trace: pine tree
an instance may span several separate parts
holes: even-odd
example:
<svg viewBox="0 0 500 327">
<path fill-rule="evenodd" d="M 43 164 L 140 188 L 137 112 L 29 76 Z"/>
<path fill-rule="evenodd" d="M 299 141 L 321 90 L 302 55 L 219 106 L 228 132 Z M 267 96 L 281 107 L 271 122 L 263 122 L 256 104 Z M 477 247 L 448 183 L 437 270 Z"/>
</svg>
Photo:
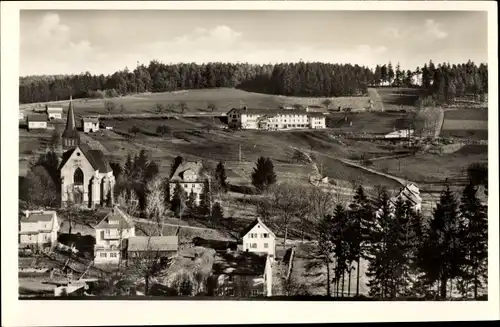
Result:
<svg viewBox="0 0 500 327">
<path fill-rule="evenodd" d="M 401 71 L 400 63 L 398 62 L 396 66 L 395 77 L 395 85 L 399 87 L 402 86 L 403 81 L 404 77 L 404 71 Z"/>
<path fill-rule="evenodd" d="M 213 206 L 212 205 L 212 210 L 211 217 L 213 221 L 218 221 L 224 217 L 223 209 L 219 202 L 215 202 Z"/>
<path fill-rule="evenodd" d="M 334 210 L 333 225 L 331 237 L 334 248 L 335 268 L 334 275 L 337 292 L 337 297 L 339 293 L 340 281 L 342 281 L 342 297 L 344 292 L 344 275 L 349 266 L 348 263 L 350 256 L 350 250 L 348 238 L 346 236 L 348 229 L 348 219 L 347 212 L 341 204 L 338 204 Z"/>
<path fill-rule="evenodd" d="M 471 181 L 463 190 L 461 201 L 460 211 L 464 220 L 463 229 L 461 235 L 464 242 L 466 253 L 466 266 L 463 277 L 466 282 L 472 281 L 473 296 L 477 300 L 478 293 L 478 289 L 482 286 L 481 279 L 486 277 L 487 273 L 488 245 L 488 234 L 487 207 L 480 202 L 476 195 L 477 187 Z"/>
<path fill-rule="evenodd" d="M 202 190 L 200 194 L 199 211 L 200 215 L 201 215 L 205 217 L 209 215 L 210 215 L 211 205 L 211 200 L 210 185 L 208 180 L 205 180 L 203 186 Z"/>
<path fill-rule="evenodd" d="M 274 166 L 270 158 L 260 157 L 257 162 L 255 167 L 251 175 L 252 183 L 259 191 L 263 191 L 276 182 L 276 175 L 274 171 Z"/>
<path fill-rule="evenodd" d="M 395 74 L 393 69 L 392 64 L 390 61 L 387 67 L 387 75 L 389 83 L 394 83 Z"/>
<path fill-rule="evenodd" d="M 197 207 L 196 198 L 196 196 L 194 192 L 194 189 L 191 189 L 191 190 L 188 197 L 186 202 L 186 206 L 190 213 L 193 214 L 195 211 Z"/>
<path fill-rule="evenodd" d="M 171 166 L 170 173 L 169 177 L 172 178 L 174 174 L 176 169 L 183 163 L 183 158 L 180 156 L 176 156 Z"/>
<path fill-rule="evenodd" d="M 174 211 L 176 215 L 180 215 L 179 214 L 183 206 L 187 196 L 180 183 L 176 181 L 175 185 L 172 198 L 171 201 L 171 207 L 172 211 Z"/>
<path fill-rule="evenodd" d="M 447 285 L 449 280 L 461 275 L 461 268 L 464 262 L 463 244 L 460 241 L 460 224 L 458 206 L 457 201 L 448 184 L 440 196 L 440 200 L 433 212 L 433 216 L 430 222 L 430 229 L 422 260 L 423 268 L 425 272 L 425 278 L 432 283 L 439 282 L 439 293 L 441 298 L 446 298 L 447 294 Z"/>
<path fill-rule="evenodd" d="M 326 283 L 327 296 L 331 298 L 331 268 L 334 246 L 332 242 L 333 226 L 333 217 L 330 215 L 324 215 L 315 225 L 315 231 L 317 240 L 315 249 L 314 253 L 319 260 L 326 266 L 326 270 L 327 276 L 325 283 Z"/>
<path fill-rule="evenodd" d="M 356 190 L 353 200 L 349 207 L 350 213 L 351 231 L 350 235 L 351 245 L 351 252 L 355 261 L 357 266 L 356 291 L 356 296 L 359 296 L 360 268 L 360 261 L 367 258 L 367 252 L 368 248 L 367 245 L 370 239 L 370 232 L 373 221 L 373 214 L 370 202 L 361 184 Z"/>
<path fill-rule="evenodd" d="M 218 185 L 223 192 L 227 192 L 227 179 L 225 169 L 223 162 L 219 162 L 217 166 L 216 167 L 215 173 L 216 181 Z"/>
</svg>

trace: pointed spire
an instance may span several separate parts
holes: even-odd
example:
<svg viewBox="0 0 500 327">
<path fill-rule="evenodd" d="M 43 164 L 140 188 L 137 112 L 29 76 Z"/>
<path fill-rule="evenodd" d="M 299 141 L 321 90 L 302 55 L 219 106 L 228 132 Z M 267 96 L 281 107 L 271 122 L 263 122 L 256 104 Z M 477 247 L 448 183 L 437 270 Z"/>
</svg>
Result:
<svg viewBox="0 0 500 327">
<path fill-rule="evenodd" d="M 74 148 L 74 147 L 79 145 L 80 141 L 79 133 L 77 132 L 73 108 L 72 103 L 72 96 L 70 96 L 69 109 L 68 107 L 67 118 L 66 127 L 62 135 L 62 141 L 64 149 L 70 148 Z"/>
<path fill-rule="evenodd" d="M 65 135 L 67 132 L 72 133 L 73 130 L 76 130 L 76 126 L 75 121 L 73 108 L 72 103 L 72 96 L 70 96 L 69 109 L 68 108 L 66 127 L 64 133 Z"/>
</svg>

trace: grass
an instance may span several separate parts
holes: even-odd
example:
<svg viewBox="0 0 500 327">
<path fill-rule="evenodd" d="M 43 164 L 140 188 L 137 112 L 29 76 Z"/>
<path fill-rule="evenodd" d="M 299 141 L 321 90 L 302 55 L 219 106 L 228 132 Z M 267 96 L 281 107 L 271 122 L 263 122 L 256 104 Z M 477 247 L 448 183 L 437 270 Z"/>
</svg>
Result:
<svg viewBox="0 0 500 327">
<path fill-rule="evenodd" d="M 385 87 L 380 88 L 375 89 L 378 94 L 382 100 L 383 105 L 386 110 L 413 109 L 414 109 L 421 92 L 421 90 L 416 88 L 407 88 Z"/>
<path fill-rule="evenodd" d="M 328 116 L 328 127 L 333 128 L 337 131 L 342 132 L 346 132 L 372 134 L 386 134 L 393 131 L 395 129 L 393 128 L 400 129 L 408 128 L 412 120 L 412 113 L 378 112 L 354 112 L 349 114 L 339 113 L 333 113 Z M 347 122 L 345 119 L 347 116 Z"/>
<path fill-rule="evenodd" d="M 463 138 L 477 140 L 488 140 L 488 111 L 479 109 L 457 109 L 455 110 L 447 110 L 445 113 L 445 120 L 440 135 L 442 137 L 446 137 Z"/>
</svg>

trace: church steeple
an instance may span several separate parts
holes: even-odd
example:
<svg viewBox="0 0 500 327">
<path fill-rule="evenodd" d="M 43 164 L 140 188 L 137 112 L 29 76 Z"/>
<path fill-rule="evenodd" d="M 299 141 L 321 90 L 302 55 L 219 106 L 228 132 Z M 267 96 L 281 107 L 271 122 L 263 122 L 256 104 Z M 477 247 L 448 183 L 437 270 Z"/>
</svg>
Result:
<svg viewBox="0 0 500 327">
<path fill-rule="evenodd" d="M 72 96 L 70 96 L 70 100 L 67 115 L 67 120 L 65 129 L 62 135 L 62 141 L 63 149 L 73 148 L 79 145 L 80 141 L 79 133 L 76 128 L 74 113 L 72 102 Z"/>
</svg>

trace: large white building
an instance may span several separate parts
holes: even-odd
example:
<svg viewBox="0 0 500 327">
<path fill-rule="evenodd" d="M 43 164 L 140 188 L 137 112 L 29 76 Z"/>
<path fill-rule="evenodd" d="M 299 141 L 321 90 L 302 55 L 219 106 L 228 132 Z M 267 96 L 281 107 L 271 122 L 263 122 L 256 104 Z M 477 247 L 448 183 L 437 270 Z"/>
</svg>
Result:
<svg viewBox="0 0 500 327">
<path fill-rule="evenodd" d="M 123 251 L 123 240 L 130 238 L 135 236 L 135 228 L 133 220 L 124 212 L 115 206 L 110 211 L 95 228 L 95 233 L 96 243 L 94 248 L 95 262 L 97 264 L 118 264 Z"/>
<path fill-rule="evenodd" d="M 201 175 L 202 167 L 202 163 L 190 161 L 191 162 L 184 162 L 178 166 L 170 180 L 170 197 L 173 198 L 175 192 L 175 188 L 178 183 L 186 193 L 186 197 L 190 195 L 191 191 L 193 191 L 197 205 L 200 200 L 200 195 L 203 189 L 204 182 L 206 177 Z"/>
<path fill-rule="evenodd" d="M 322 129 L 326 128 L 326 121 L 325 116 L 321 113 L 312 113 L 304 110 L 270 109 L 249 109 L 245 108 L 239 109 L 233 108 L 227 113 L 228 121 L 228 126 L 232 128 L 252 129 L 271 130 L 302 129 Z"/>
<path fill-rule="evenodd" d="M 46 246 L 51 247 L 56 244 L 59 229 L 61 228 L 55 211 L 26 211 L 25 216 L 21 218 L 20 222 L 19 239 L 20 246 L 35 246 L 42 247 Z"/>
<path fill-rule="evenodd" d="M 61 107 L 51 107 L 48 105 L 46 105 L 46 113 L 48 117 L 49 120 L 56 119 L 62 119 L 63 108 Z"/>
</svg>

